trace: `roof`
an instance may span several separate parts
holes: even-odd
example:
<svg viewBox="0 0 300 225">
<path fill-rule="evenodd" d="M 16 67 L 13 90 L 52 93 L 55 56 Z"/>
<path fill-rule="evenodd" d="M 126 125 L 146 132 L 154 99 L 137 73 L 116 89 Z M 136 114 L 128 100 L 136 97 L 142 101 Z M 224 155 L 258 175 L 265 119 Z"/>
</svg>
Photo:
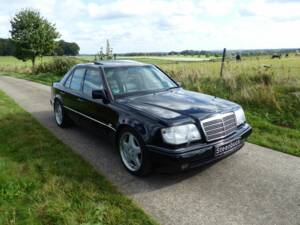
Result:
<svg viewBox="0 0 300 225">
<path fill-rule="evenodd" d="M 98 61 L 86 63 L 77 64 L 76 67 L 80 67 L 82 66 L 86 67 L 87 66 L 90 68 L 109 67 L 114 67 L 131 66 L 140 66 L 151 65 L 149 64 L 143 63 L 131 60 L 105 60 L 101 61 Z"/>
<path fill-rule="evenodd" d="M 139 62 L 131 60 L 105 60 L 101 61 L 97 61 L 93 63 L 96 65 L 100 65 L 109 67 L 128 66 L 132 66 L 137 65 L 135 66 L 145 65 L 149 65 L 147 64 L 146 64 Z"/>
</svg>

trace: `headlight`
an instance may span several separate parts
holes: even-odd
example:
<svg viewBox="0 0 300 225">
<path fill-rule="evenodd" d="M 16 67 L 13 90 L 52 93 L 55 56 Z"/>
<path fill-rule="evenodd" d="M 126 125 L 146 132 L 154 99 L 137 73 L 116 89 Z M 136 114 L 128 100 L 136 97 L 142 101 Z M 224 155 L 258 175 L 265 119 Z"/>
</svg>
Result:
<svg viewBox="0 0 300 225">
<path fill-rule="evenodd" d="M 234 112 L 236 117 L 237 125 L 238 126 L 244 123 L 245 123 L 246 120 L 244 112 L 242 108 L 239 109 L 235 111 Z"/>
<path fill-rule="evenodd" d="M 162 135 L 165 142 L 171 144 L 181 144 L 189 142 L 196 140 L 200 140 L 201 138 L 200 134 L 197 128 L 194 124 L 186 124 L 188 125 L 173 126 L 175 127 L 166 128 L 162 129 Z"/>
</svg>

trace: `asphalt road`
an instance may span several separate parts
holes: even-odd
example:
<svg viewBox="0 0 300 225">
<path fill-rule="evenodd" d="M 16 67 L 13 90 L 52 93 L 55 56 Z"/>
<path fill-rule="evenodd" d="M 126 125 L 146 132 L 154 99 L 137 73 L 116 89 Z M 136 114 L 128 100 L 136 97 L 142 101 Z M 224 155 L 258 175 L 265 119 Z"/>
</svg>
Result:
<svg viewBox="0 0 300 225">
<path fill-rule="evenodd" d="M 162 224 L 173 225 L 213 224 L 232 225 L 237 224 L 290 225 L 288 224 L 300 225 L 300 158 L 295 157 L 251 144 L 246 144 L 244 148 L 235 154 L 223 160 L 204 169 L 198 169 L 188 172 L 170 175 L 166 174 L 153 174 L 146 178 L 136 178 L 128 174 L 123 168 L 119 161 L 118 154 L 112 149 L 111 145 L 102 139 L 100 135 L 94 134 L 85 129 L 78 127 L 63 129 L 57 127 L 54 122 L 49 102 L 50 88 L 40 84 L 8 77 L 0 77 L 0 88 L 13 98 L 20 105 L 34 116 L 37 120 L 91 164 L 98 171 L 103 174 L 110 180 L 124 193 L 134 199 L 137 203 Z"/>
</svg>

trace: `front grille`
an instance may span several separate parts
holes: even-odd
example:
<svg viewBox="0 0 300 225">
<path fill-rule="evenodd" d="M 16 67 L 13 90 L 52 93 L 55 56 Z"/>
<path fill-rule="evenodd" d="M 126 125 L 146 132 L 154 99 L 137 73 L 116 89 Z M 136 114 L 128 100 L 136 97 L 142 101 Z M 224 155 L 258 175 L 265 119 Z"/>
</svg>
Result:
<svg viewBox="0 0 300 225">
<path fill-rule="evenodd" d="M 234 113 L 228 113 L 226 114 L 219 114 L 217 115 L 201 121 L 201 123 L 204 133 L 206 137 L 207 141 L 210 141 L 222 138 L 227 136 L 231 134 L 237 129 L 236 118 Z"/>
</svg>

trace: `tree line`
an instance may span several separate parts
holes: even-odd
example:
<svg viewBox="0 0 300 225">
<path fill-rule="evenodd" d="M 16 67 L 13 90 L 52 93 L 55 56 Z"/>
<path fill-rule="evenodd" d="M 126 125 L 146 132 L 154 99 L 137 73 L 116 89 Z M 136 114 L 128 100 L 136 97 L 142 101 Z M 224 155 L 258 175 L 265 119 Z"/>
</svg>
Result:
<svg viewBox="0 0 300 225">
<path fill-rule="evenodd" d="M 79 47 L 77 43 L 73 42 L 67 42 L 63 40 L 58 40 L 60 41 L 55 42 L 55 46 L 53 50 L 46 55 L 55 55 L 60 56 L 64 55 L 69 56 L 74 56 L 79 54 L 80 47 Z M 11 39 L 8 39 L 0 38 L 0 56 L 14 56 L 16 53 L 16 47 L 14 43 Z"/>
</svg>

